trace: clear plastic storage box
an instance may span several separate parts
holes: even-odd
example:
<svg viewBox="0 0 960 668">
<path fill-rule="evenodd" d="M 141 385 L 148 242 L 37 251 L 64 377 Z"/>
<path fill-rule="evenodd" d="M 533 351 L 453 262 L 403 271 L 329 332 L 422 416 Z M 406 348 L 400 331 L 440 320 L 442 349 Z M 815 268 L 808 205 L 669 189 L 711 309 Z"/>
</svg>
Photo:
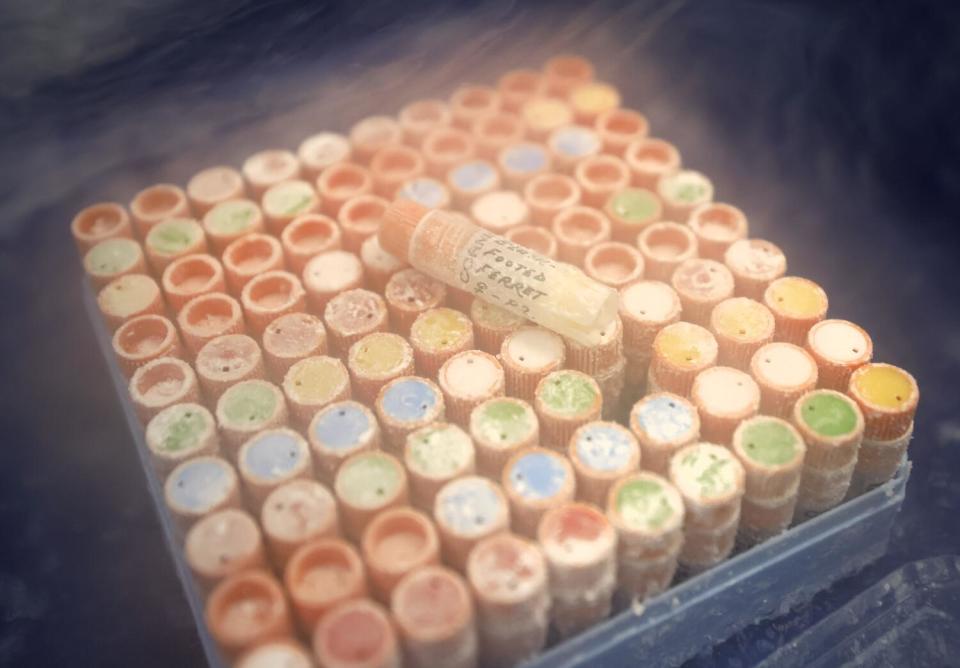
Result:
<svg viewBox="0 0 960 668">
<path fill-rule="evenodd" d="M 781 614 L 804 602 L 839 579 L 858 571 L 885 553 L 893 522 L 903 500 L 911 463 L 905 460 L 892 480 L 817 517 L 793 527 L 781 535 L 738 554 L 722 564 L 676 585 L 657 597 L 630 606 L 586 632 L 551 647 L 524 666 L 558 668 L 642 665 L 672 666 L 680 664 L 753 623 Z M 161 480 L 156 476 L 144 440 L 144 433 L 128 395 L 127 383 L 114 358 L 110 336 L 102 320 L 92 290 L 83 291 L 86 306 L 124 411 L 165 536 L 167 545 L 185 591 L 210 666 L 226 666 L 204 623 L 203 599 L 195 585 L 170 514 L 166 511 Z M 807 655 L 796 647 L 786 647 L 784 658 L 787 664 Z"/>
</svg>

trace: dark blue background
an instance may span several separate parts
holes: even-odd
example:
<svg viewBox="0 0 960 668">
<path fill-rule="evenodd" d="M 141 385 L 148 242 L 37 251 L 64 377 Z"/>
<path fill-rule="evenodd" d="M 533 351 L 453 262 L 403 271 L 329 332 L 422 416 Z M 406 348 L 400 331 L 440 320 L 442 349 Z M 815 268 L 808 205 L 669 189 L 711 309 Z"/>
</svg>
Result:
<svg viewBox="0 0 960 668">
<path fill-rule="evenodd" d="M 106 197 L 127 201 L 138 188 L 158 180 L 180 181 L 207 164 L 234 163 L 257 148 L 294 144 L 313 130 L 345 130 L 357 118 L 428 94 L 443 95 L 460 79 L 488 80 L 509 66 L 537 65 L 555 50 L 577 50 L 595 59 L 601 76 L 621 86 L 628 104 L 649 113 L 654 133 L 678 142 L 686 163 L 713 176 L 719 197 L 746 210 L 755 236 L 770 238 L 787 250 L 792 273 L 810 276 L 828 288 L 832 314 L 862 323 L 874 337 L 876 358 L 912 369 L 923 388 L 907 500 L 885 559 L 783 618 L 746 630 L 694 664 L 742 665 L 758 659 L 900 565 L 933 554 L 960 554 L 956 519 L 960 501 L 960 320 L 957 277 L 960 198 L 960 17 L 949 2 L 750 2 L 520 3 L 369 2 L 365 3 L 76 1 L 0 2 L 0 345 L 0 435 L 0 665 L 196 665 L 203 657 L 114 394 L 80 303 L 82 273 L 66 228 L 74 211 Z"/>
</svg>

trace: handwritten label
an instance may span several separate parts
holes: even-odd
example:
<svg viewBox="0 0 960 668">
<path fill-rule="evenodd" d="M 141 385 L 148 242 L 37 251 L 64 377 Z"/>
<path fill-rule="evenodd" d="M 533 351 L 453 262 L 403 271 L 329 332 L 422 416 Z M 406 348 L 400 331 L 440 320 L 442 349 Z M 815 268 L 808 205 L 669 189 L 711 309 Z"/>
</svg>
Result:
<svg viewBox="0 0 960 668">
<path fill-rule="evenodd" d="M 586 345 L 595 345 L 599 332 L 612 321 L 616 314 L 617 293 L 608 287 L 590 279 L 579 268 L 555 261 L 441 210 L 435 210 L 425 215 L 420 221 L 410 240 L 408 255 L 411 264 L 423 273 L 477 296 L 489 303 L 570 337 Z"/>
<path fill-rule="evenodd" d="M 547 295 L 547 282 L 550 271 L 557 268 L 556 262 L 515 244 L 504 238 L 486 231 L 481 231 L 474 235 L 461 254 L 458 277 L 462 287 L 491 303 L 529 315 L 531 310 L 530 302 L 535 302 Z"/>
</svg>

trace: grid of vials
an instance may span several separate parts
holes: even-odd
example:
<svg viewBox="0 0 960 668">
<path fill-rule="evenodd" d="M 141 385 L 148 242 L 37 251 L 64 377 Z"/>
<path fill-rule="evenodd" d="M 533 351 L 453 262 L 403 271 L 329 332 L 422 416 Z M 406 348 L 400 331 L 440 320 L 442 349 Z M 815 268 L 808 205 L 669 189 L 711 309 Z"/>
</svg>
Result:
<svg viewBox="0 0 960 668">
<path fill-rule="evenodd" d="M 786 257 L 774 243 L 749 237 L 747 216 L 737 207 L 716 201 L 710 179 L 684 165 L 676 146 L 651 135 L 645 115 L 622 106 L 617 88 L 596 80 L 590 61 L 561 55 L 538 69 L 508 71 L 493 85 L 464 85 L 447 98 L 413 101 L 396 115 L 364 118 L 346 136 L 326 131 L 307 138 L 296 151 L 266 149 L 235 167 L 202 169 L 183 187 L 161 183 L 137 192 L 129 204 L 98 203 L 78 213 L 71 227 L 123 372 L 188 563 L 203 598 L 208 629 L 226 659 L 240 666 L 514 666 L 554 641 L 579 633 L 634 600 L 647 598 L 894 475 L 910 441 L 919 388 L 907 371 L 873 362 L 871 337 L 853 322 L 827 318 L 828 296 L 816 282 L 787 274 Z M 573 341 L 420 272 L 382 249 L 377 231 L 396 196 L 450 213 L 620 291 L 618 316 L 591 345 Z"/>
</svg>

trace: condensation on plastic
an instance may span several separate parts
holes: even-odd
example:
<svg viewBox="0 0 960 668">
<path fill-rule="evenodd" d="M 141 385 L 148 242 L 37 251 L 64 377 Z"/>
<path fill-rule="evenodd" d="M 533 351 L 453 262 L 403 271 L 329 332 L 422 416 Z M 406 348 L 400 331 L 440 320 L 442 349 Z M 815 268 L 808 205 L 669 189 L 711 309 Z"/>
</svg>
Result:
<svg viewBox="0 0 960 668">
<path fill-rule="evenodd" d="M 876 488 L 751 549 L 640 604 L 631 605 L 608 620 L 548 650 L 522 665 L 526 668 L 611 668 L 644 663 L 660 666 L 674 666 L 706 650 L 749 625 L 779 615 L 804 602 L 839 579 L 852 574 L 879 558 L 886 550 L 893 521 L 903 501 L 911 464 L 905 460 L 893 479 Z M 155 475 L 140 423 L 128 395 L 127 384 L 114 358 L 110 336 L 103 322 L 91 289 L 83 290 L 85 304 L 127 420 L 176 570 L 183 586 L 209 665 L 218 667 L 226 665 L 205 625 L 203 603 L 182 553 L 181 539 L 165 506 L 161 480 Z"/>
</svg>

